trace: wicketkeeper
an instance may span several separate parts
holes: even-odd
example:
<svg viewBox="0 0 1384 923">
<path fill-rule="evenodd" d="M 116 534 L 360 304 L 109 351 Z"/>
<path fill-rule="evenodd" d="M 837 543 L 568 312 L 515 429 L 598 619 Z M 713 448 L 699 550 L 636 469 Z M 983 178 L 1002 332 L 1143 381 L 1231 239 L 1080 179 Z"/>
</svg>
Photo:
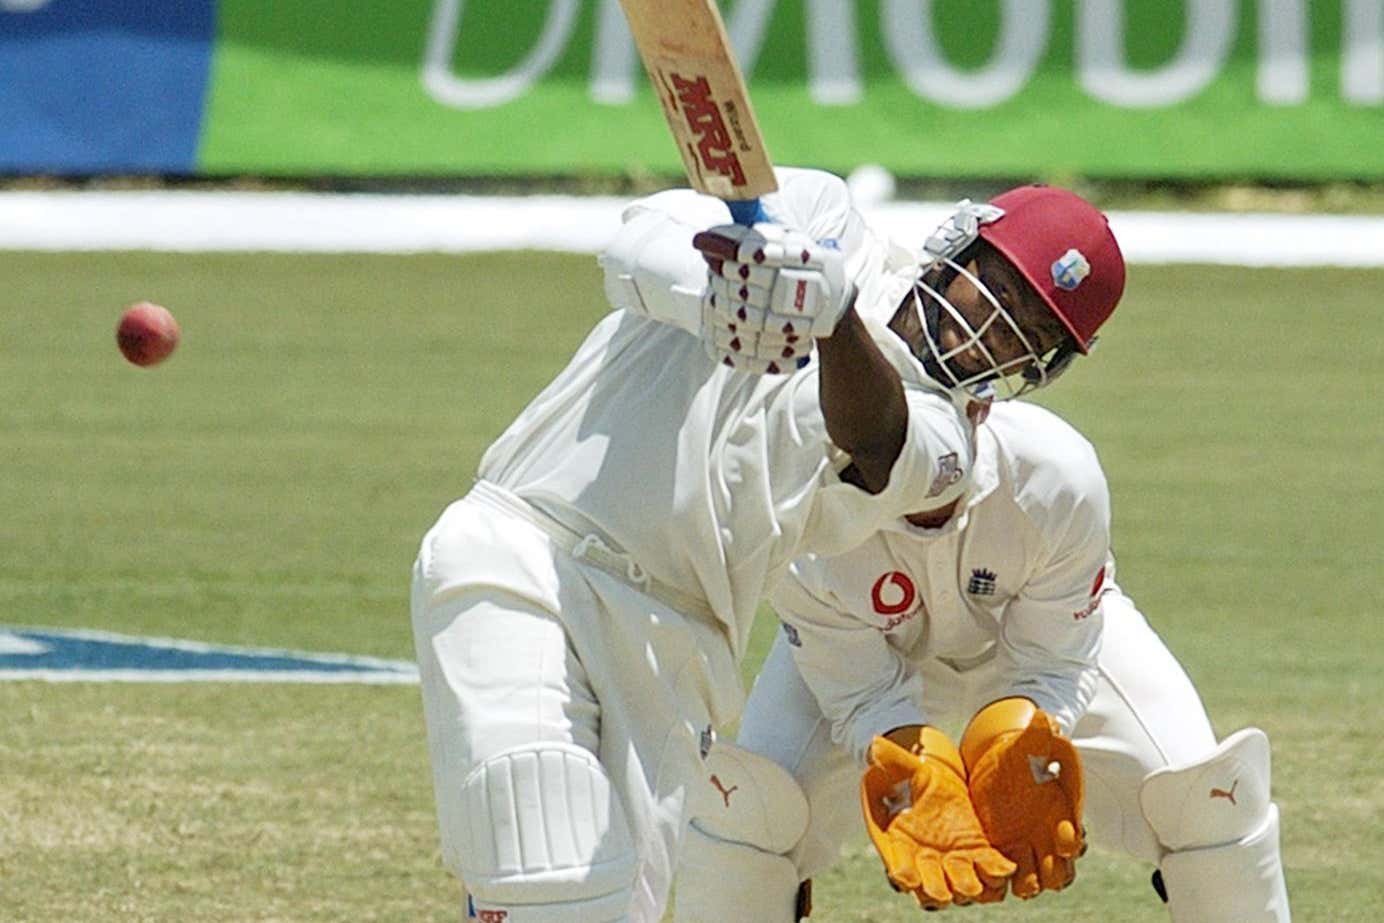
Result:
<svg viewBox="0 0 1384 923">
<path fill-rule="evenodd" d="M 715 742 L 699 789 L 677 889 L 676 923 L 734 920 L 793 923 L 807 910 L 805 881 L 836 863 L 842 844 L 865 826 L 894 888 L 912 893 L 925 909 L 1001 901 L 1008 890 L 1022 899 L 1068 886 L 1087 840 L 1156 865 L 1155 886 L 1174 923 L 1288 923 L 1290 914 L 1280 855 L 1278 810 L 1270 799 L 1268 738 L 1252 727 L 1217 742 L 1198 695 L 1186 673 L 1114 579 L 1107 483 L 1092 446 L 1060 418 L 1032 404 L 996 403 L 977 432 L 976 458 L 967 494 L 953 509 L 904 518 L 842 556 L 800 558 L 772 597 L 784 624 L 750 696 L 736 743 Z"/>
</svg>

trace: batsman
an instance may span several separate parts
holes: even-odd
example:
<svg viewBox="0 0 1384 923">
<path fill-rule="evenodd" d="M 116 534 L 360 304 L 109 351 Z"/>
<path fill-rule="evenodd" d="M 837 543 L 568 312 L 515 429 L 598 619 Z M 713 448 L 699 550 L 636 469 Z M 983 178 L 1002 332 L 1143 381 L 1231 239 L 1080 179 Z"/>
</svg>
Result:
<svg viewBox="0 0 1384 923">
<path fill-rule="evenodd" d="M 509 923 L 655 923 L 662 918 L 689 818 L 688 794 L 705 776 L 716 728 L 735 720 L 744 701 L 738 671 L 757 606 L 800 554 L 842 554 L 919 508 L 959 501 L 974 463 L 974 427 L 992 397 L 1046 385 L 1086 348 L 1124 290 L 1124 262 L 1102 215 L 1073 193 L 1027 188 L 986 206 L 963 205 L 924 255 L 892 246 L 866 228 L 839 178 L 811 171 L 772 171 L 714 2 L 622 4 L 696 190 L 671 191 L 634 204 L 601 259 L 610 308 L 565 368 L 484 454 L 476 484 L 425 535 L 414 568 L 412 611 L 444 861 L 463 882 L 475 917 Z M 974 845 L 992 884 L 1013 870 L 980 841 Z M 973 247 L 983 224 L 1011 246 Z M 1060 847 L 1070 852 L 1078 835 L 1070 830 Z"/>
</svg>

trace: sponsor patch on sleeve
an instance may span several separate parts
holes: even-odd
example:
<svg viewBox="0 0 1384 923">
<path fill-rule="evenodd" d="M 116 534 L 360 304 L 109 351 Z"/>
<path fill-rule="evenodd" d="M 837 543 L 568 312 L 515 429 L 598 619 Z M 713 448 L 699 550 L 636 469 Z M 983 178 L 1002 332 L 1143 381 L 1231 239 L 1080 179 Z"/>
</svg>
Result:
<svg viewBox="0 0 1384 923">
<path fill-rule="evenodd" d="M 957 453 L 953 452 L 938 458 L 938 471 L 925 497 L 930 498 L 939 496 L 956 483 L 965 475 Z"/>
<path fill-rule="evenodd" d="M 1099 605 L 1104 586 L 1106 569 L 1103 564 L 1095 577 L 1092 584 L 1087 605 L 1080 610 L 1073 613 L 1074 620 L 1083 620 L 1095 612 Z"/>
</svg>

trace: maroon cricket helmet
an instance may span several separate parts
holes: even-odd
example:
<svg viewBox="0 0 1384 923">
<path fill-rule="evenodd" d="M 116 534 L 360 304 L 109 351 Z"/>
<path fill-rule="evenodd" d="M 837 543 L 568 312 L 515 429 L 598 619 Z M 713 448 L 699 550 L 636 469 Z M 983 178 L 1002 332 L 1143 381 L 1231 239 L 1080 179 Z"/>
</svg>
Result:
<svg viewBox="0 0 1384 923">
<path fill-rule="evenodd" d="M 995 248 L 1017 268 L 1074 337 L 1077 350 L 1087 353 L 1100 326 L 1113 312 L 1123 292 L 1126 276 L 1124 258 L 1104 214 L 1076 193 L 1047 185 L 1026 185 L 1000 194 L 990 202 L 1005 212 L 1000 219 L 979 226 L 979 236 Z"/>
</svg>

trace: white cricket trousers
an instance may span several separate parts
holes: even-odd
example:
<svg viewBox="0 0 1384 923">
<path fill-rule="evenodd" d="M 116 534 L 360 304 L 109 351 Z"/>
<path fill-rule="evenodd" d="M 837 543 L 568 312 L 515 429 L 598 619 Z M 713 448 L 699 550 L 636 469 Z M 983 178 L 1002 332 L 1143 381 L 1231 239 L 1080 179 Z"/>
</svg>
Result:
<svg viewBox="0 0 1384 923">
<path fill-rule="evenodd" d="M 414 571 L 412 613 L 444 863 L 459 875 L 464 862 L 457 845 L 470 822 L 460 796 L 464 780 L 476 765 L 511 747 L 540 742 L 569 743 L 594 753 L 607 775 L 629 826 L 639 861 L 628 919 L 634 923 L 657 923 L 664 911 L 684 825 L 687 781 L 699 777 L 704 734 L 711 725 L 731 718 L 742 697 L 739 677 L 723 634 L 700 620 L 683 616 L 608 572 L 570 556 L 561 541 L 515 505 L 524 502 L 491 485 L 483 485 L 449 507 L 424 539 Z"/>
<path fill-rule="evenodd" d="M 1187 674 L 1127 597 L 1108 591 L 1102 601 L 1105 622 L 1098 690 L 1092 704 L 1071 735 L 1082 759 L 1086 783 L 1086 821 L 1090 842 L 1156 864 L 1161 850 L 1140 809 L 1137 792 L 1150 771 L 1207 756 L 1215 746 L 1214 734 L 1201 701 Z M 806 792 L 811 810 L 809 830 L 792 856 L 804 879 L 820 873 L 836 862 L 842 844 L 863 830 L 857 792 L 862 769 L 846 750 L 831 743 L 829 726 L 792 660 L 791 651 L 781 631 L 750 695 L 736 742 L 773 760 L 794 774 Z M 932 659 L 923 664 L 925 707 L 932 722 L 956 735 L 977 710 L 1004 694 L 994 661 L 962 673 Z"/>
</svg>

